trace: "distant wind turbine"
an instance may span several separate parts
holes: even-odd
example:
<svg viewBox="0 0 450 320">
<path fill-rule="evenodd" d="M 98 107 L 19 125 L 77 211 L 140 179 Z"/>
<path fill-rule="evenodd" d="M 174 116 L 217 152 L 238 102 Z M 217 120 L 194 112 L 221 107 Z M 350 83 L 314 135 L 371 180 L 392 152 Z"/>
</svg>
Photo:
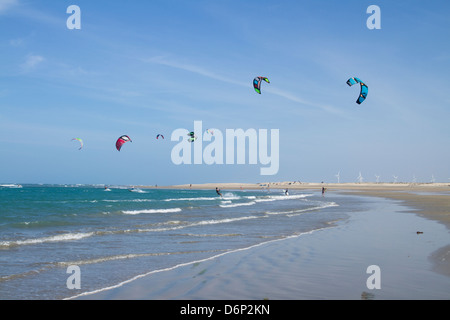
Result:
<svg viewBox="0 0 450 320">
<path fill-rule="evenodd" d="M 379 180 L 380 176 L 379 175 L 375 175 L 376 179 L 376 183 L 379 183 Z"/>
<path fill-rule="evenodd" d="M 340 171 L 336 174 L 338 175 L 334 175 L 337 177 L 338 185 L 340 182 Z"/>
<path fill-rule="evenodd" d="M 435 181 L 434 175 L 432 173 L 431 183 L 434 183 Z"/>
<path fill-rule="evenodd" d="M 398 176 L 393 175 L 394 181 L 394 183 L 397 183 L 397 180 Z"/>
<path fill-rule="evenodd" d="M 357 179 L 358 179 L 359 183 L 362 183 L 363 179 L 362 174 L 361 176 L 361 172 L 359 172 L 359 175 Z"/>
</svg>

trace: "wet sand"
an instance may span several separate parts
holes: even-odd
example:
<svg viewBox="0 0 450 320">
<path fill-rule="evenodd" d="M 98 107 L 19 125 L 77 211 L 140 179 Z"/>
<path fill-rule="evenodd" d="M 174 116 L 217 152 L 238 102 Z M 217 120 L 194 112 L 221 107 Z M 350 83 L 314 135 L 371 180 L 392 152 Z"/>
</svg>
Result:
<svg viewBox="0 0 450 320">
<path fill-rule="evenodd" d="M 432 189 L 417 188 L 410 190 L 376 190 L 346 191 L 348 193 L 380 197 L 397 200 L 410 208 L 405 212 L 415 213 L 425 218 L 434 220 L 445 225 L 448 231 L 450 228 L 450 192 L 447 187 L 438 188 L 436 187 Z M 433 252 L 429 257 L 432 261 L 433 265 L 433 270 L 450 277 L 450 236 L 447 245 Z M 418 235 L 424 231 L 417 230 Z"/>
</svg>

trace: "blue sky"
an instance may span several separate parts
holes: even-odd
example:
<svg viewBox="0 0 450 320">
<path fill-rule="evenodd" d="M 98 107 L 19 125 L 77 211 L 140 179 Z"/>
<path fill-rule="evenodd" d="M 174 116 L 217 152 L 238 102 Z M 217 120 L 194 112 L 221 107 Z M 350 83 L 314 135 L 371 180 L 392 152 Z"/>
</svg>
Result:
<svg viewBox="0 0 450 320">
<path fill-rule="evenodd" d="M 450 182 L 450 99 L 448 95 L 450 84 L 450 3 L 443 1 L 255 1 L 166 0 L 138 1 L 88 1 L 0 0 L 0 133 L 2 140 L 0 151 L 0 183 L 87 183 L 160 185 L 213 182 L 251 182 L 280 181 L 335 182 L 340 171 L 340 182 L 355 182 L 360 171 L 365 181 L 375 181 L 375 174 L 384 182 L 401 181 Z M 279 172 L 272 176 L 260 176 L 261 165 L 175 165 L 171 159 L 171 150 L 178 143 L 170 140 L 171 133 L 178 128 L 192 130 L 195 120 L 202 121 L 204 131 L 211 126 L 223 132 L 227 129 L 280 129 Z M 368 99 L 360 105 L 354 103 L 360 90 L 345 83 L 352 75 L 361 78 L 369 87 Z M 74 4 L 81 8 L 81 30 L 70 30 L 66 27 L 67 7 Z M 381 30 L 369 30 L 366 25 L 368 6 L 373 4 L 381 8 Z M 261 96 L 254 92 L 251 82 L 255 76 L 267 76 L 271 83 L 263 83 Z M 125 133 L 133 139 L 118 153 L 114 145 L 117 138 Z M 81 151 L 73 140 L 81 137 L 86 145 Z M 159 132 L 166 136 L 164 141 L 154 139 Z"/>
</svg>

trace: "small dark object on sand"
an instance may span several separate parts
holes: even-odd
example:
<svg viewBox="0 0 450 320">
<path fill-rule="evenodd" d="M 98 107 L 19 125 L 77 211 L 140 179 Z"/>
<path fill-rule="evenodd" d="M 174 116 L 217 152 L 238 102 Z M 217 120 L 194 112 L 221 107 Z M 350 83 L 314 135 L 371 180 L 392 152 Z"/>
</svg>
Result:
<svg viewBox="0 0 450 320">
<path fill-rule="evenodd" d="M 417 231 L 417 234 L 423 234 L 423 232 L 419 231 Z"/>
<path fill-rule="evenodd" d="M 373 300 L 375 296 L 373 293 L 369 293 L 364 291 L 365 292 L 362 292 L 361 296 L 361 300 Z"/>
</svg>

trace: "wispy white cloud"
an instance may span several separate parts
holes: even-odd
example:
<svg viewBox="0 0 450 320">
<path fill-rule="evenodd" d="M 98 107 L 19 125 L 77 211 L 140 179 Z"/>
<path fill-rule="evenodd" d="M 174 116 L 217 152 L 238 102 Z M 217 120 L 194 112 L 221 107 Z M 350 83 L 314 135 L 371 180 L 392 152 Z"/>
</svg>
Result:
<svg viewBox="0 0 450 320">
<path fill-rule="evenodd" d="M 53 14 L 48 13 L 47 11 L 34 8 L 34 1 L 21 2 L 20 0 L 0 0 L 0 15 L 9 11 L 14 11 L 14 15 L 23 17 L 31 21 L 36 21 L 40 23 L 66 28 L 65 20 L 69 15 L 65 15 L 57 16 Z M 21 10 L 12 10 L 16 7 Z"/>
<path fill-rule="evenodd" d="M 251 82 L 244 82 L 238 81 L 230 77 L 226 77 L 222 76 L 215 72 L 206 69 L 202 67 L 191 64 L 186 63 L 182 63 L 170 60 L 162 56 L 158 56 L 150 58 L 144 60 L 145 62 L 154 63 L 194 73 L 211 79 L 220 81 L 236 85 L 243 87 L 249 87 Z M 265 90 L 267 92 L 278 96 L 288 100 L 292 102 L 298 103 L 305 106 L 311 107 L 318 108 L 330 113 L 337 114 L 342 113 L 339 109 L 329 105 L 320 104 L 311 102 L 304 99 L 294 94 L 279 89 L 266 87 Z"/>
<path fill-rule="evenodd" d="M 311 102 L 301 98 L 289 92 L 284 91 L 276 88 L 265 88 L 265 91 L 272 94 L 279 96 L 288 100 L 292 102 L 298 103 L 302 105 L 321 109 L 324 111 L 335 114 L 340 114 L 341 110 L 337 108 L 330 105 L 323 104 Z"/>
<path fill-rule="evenodd" d="M 45 60 L 45 58 L 41 56 L 37 55 L 30 55 L 32 54 L 28 55 L 24 63 L 22 64 L 21 65 L 22 71 L 26 72 L 30 71 L 34 69 Z"/>
<path fill-rule="evenodd" d="M 0 0 L 0 13 L 4 12 L 10 8 L 18 4 L 18 0 Z"/>
<path fill-rule="evenodd" d="M 235 80 L 230 77 L 225 77 L 221 76 L 216 73 L 195 65 L 184 63 L 177 62 L 172 60 L 168 60 L 168 59 L 161 56 L 156 56 L 148 59 L 144 59 L 145 62 L 154 63 L 190 72 L 207 77 L 208 78 L 224 82 L 241 86 L 248 86 L 248 83 L 240 82 Z"/>
<path fill-rule="evenodd" d="M 9 42 L 9 44 L 13 47 L 18 47 L 23 45 L 24 44 L 24 40 L 22 38 L 19 38 L 15 39 L 11 39 Z"/>
</svg>

